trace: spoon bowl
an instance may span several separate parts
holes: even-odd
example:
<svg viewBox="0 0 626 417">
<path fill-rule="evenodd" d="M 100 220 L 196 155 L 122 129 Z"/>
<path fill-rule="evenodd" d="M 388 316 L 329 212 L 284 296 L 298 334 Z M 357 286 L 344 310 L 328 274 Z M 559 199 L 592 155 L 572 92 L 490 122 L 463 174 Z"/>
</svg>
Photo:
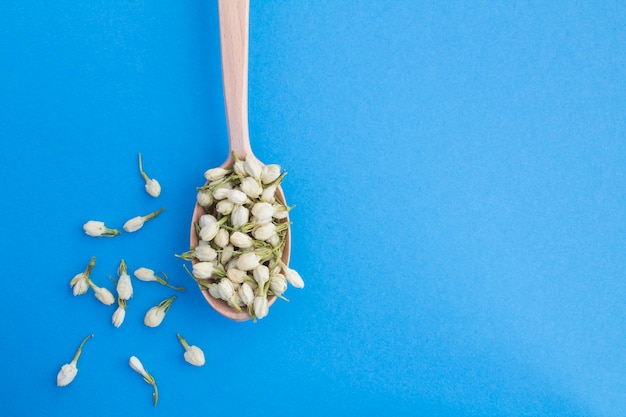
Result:
<svg viewBox="0 0 626 417">
<path fill-rule="evenodd" d="M 235 161 L 234 155 L 240 160 L 255 158 L 250 145 L 248 126 L 248 49 L 249 27 L 249 0 L 218 0 L 223 84 L 230 153 L 226 161 L 222 164 L 220 168 L 229 169 L 233 168 Z M 235 321 L 245 321 L 252 318 L 246 310 L 238 311 L 224 300 L 213 297 L 205 287 L 198 285 L 208 303 L 221 315 Z M 197 201 L 192 216 L 190 235 L 190 248 L 198 247 L 199 241 L 196 226 L 201 216 L 205 214 L 204 209 Z M 285 265 L 289 265 L 290 253 L 290 227 L 286 231 L 284 245 L 281 260 Z M 276 200 L 285 206 L 286 202 L 282 187 L 278 184 L 275 194 Z M 268 296 L 268 307 L 276 301 L 276 295 Z M 289 222 L 288 216 L 280 222 Z M 198 262 L 194 258 L 193 263 Z"/>
</svg>

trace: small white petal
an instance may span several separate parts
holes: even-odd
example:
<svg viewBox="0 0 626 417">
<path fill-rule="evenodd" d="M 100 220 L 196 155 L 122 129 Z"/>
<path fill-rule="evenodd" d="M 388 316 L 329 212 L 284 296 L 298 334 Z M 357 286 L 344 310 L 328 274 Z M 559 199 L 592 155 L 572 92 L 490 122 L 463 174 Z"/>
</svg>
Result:
<svg viewBox="0 0 626 417">
<path fill-rule="evenodd" d="M 202 228 L 206 226 L 211 223 L 215 223 L 218 221 L 217 220 L 213 215 L 209 214 L 205 214 L 200 217 L 199 221 L 198 225 L 199 223 L 200 228 Z"/>
<path fill-rule="evenodd" d="M 102 236 L 105 232 L 105 226 L 104 222 L 91 220 L 89 221 L 83 225 L 83 228 L 86 234 L 93 237 L 98 237 Z"/>
<path fill-rule="evenodd" d="M 269 278 L 269 270 L 267 266 L 263 265 L 257 265 L 253 270 L 253 274 L 254 280 L 258 283 L 259 287 L 263 287 L 266 282 L 268 282 Z"/>
<path fill-rule="evenodd" d="M 209 245 L 200 245 L 195 248 L 195 257 L 200 261 L 214 261 L 217 257 L 217 251 Z"/>
<path fill-rule="evenodd" d="M 253 243 L 252 238 L 248 235 L 244 233 L 237 231 L 230 235 L 230 241 L 235 247 L 242 248 L 248 248 L 252 247 Z"/>
<path fill-rule="evenodd" d="M 286 267 L 284 268 L 285 276 L 290 285 L 294 286 L 296 288 L 304 288 L 304 282 L 302 278 L 296 270 Z"/>
<path fill-rule="evenodd" d="M 234 204 L 244 204 L 248 198 L 246 194 L 242 191 L 233 189 L 234 190 L 229 190 L 228 194 L 227 195 L 227 199 Z"/>
<path fill-rule="evenodd" d="M 200 229 L 199 235 L 200 239 L 204 241 L 209 242 L 214 239 L 220 229 L 219 223 L 215 222 L 214 223 L 210 223 Z"/>
<path fill-rule="evenodd" d="M 249 197 L 255 199 L 259 197 L 263 191 L 262 187 L 259 184 L 253 177 L 247 177 L 241 180 L 241 190 Z"/>
<path fill-rule="evenodd" d="M 225 177 L 230 171 L 226 169 L 218 167 L 219 168 L 213 168 L 208 170 L 204 173 L 204 177 L 210 182 L 216 181 L 221 179 Z"/>
<path fill-rule="evenodd" d="M 128 274 L 123 274 L 119 277 L 116 288 L 118 296 L 121 299 L 126 300 L 130 299 L 133 295 L 133 289 L 130 277 Z"/>
<path fill-rule="evenodd" d="M 238 292 L 241 299 L 245 305 L 250 305 L 254 300 L 254 293 L 251 287 L 248 283 L 244 282 L 239 288 Z"/>
<path fill-rule="evenodd" d="M 145 377 L 146 375 L 147 377 L 147 373 L 139 359 L 135 356 L 131 356 L 129 360 L 129 363 L 130 367 L 138 373 Z"/>
<path fill-rule="evenodd" d="M 218 292 L 220 296 L 220 298 L 224 300 L 228 300 L 233 297 L 234 288 L 232 282 L 227 278 L 222 278 L 218 284 Z"/>
<path fill-rule="evenodd" d="M 256 158 L 252 156 L 248 156 L 244 162 L 244 169 L 247 174 L 255 179 L 259 179 L 261 175 L 262 171 L 262 166 L 260 162 Z"/>
</svg>

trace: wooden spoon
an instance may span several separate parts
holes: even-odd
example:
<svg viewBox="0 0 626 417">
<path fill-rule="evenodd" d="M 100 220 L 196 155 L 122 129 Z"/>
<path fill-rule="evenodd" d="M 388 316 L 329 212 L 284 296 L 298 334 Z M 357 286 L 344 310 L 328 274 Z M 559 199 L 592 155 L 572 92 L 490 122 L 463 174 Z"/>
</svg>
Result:
<svg viewBox="0 0 626 417">
<path fill-rule="evenodd" d="M 248 50 L 249 28 L 249 0 L 218 0 L 223 83 L 230 153 L 227 159 L 220 167 L 225 168 L 232 168 L 234 163 L 233 152 L 241 160 L 254 156 L 251 149 L 249 136 L 248 119 Z M 241 313 L 221 299 L 217 299 L 210 295 L 208 291 L 200 287 L 206 300 L 217 312 L 230 319 L 237 321 L 245 321 L 251 318 L 245 309 Z M 190 236 L 190 247 L 195 248 L 199 241 L 195 226 L 199 219 L 206 212 L 197 202 L 192 217 Z M 285 265 L 289 265 L 290 251 L 290 229 L 287 229 L 282 259 Z M 286 204 L 282 188 L 278 186 L 276 192 L 276 196 L 279 201 Z M 273 304 L 276 299 L 274 295 L 268 298 L 268 305 Z M 284 221 L 289 222 L 288 218 Z"/>
</svg>

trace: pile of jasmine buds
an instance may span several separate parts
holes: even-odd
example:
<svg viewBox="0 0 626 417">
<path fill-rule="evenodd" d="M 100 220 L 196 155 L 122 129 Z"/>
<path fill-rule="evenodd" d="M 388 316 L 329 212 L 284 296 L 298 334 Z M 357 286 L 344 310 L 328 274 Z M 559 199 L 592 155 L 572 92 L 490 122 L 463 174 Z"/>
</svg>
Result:
<svg viewBox="0 0 626 417">
<path fill-rule="evenodd" d="M 283 295 L 289 284 L 297 288 L 304 288 L 304 283 L 297 271 L 288 267 L 282 260 L 289 225 L 287 221 L 289 211 L 294 207 L 288 207 L 276 197 L 276 190 L 286 174 L 278 164 L 263 165 L 251 155 L 242 161 L 233 155 L 235 161 L 232 169 L 214 168 L 205 172 L 206 184 L 198 189 L 197 202 L 205 211 L 195 226 L 199 241 L 199 245 L 180 256 L 193 262 L 192 275 L 201 287 L 207 290 L 212 297 L 223 300 L 239 312 L 245 310 L 253 319 L 261 319 L 268 314 L 268 297 L 276 296 L 286 300 Z"/>
</svg>

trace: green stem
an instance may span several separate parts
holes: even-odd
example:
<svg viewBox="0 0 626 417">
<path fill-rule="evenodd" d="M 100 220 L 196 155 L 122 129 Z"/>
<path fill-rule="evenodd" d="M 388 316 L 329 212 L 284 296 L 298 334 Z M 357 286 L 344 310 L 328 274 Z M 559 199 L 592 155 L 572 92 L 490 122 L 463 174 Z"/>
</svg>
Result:
<svg viewBox="0 0 626 417">
<path fill-rule="evenodd" d="M 186 350 L 190 349 L 189 348 L 189 346 L 187 342 L 180 334 L 181 333 L 177 333 L 177 337 L 179 341 L 185 349 Z"/>
<path fill-rule="evenodd" d="M 79 357 L 82 352 L 82 349 L 87 340 L 88 340 L 93 337 L 94 337 L 94 334 L 91 334 L 89 335 L 83 339 L 79 346 L 71 363 L 74 364 L 76 363 Z"/>
<path fill-rule="evenodd" d="M 143 170 L 142 165 L 142 156 L 140 152 L 138 156 L 139 162 L 139 167 L 140 173 L 145 181 L 147 182 L 151 180 Z"/>
<path fill-rule="evenodd" d="M 162 208 L 158 210 L 151 213 L 147 215 L 143 216 L 144 220 L 149 220 L 155 217 L 163 211 L 164 211 L 164 208 Z"/>
</svg>

